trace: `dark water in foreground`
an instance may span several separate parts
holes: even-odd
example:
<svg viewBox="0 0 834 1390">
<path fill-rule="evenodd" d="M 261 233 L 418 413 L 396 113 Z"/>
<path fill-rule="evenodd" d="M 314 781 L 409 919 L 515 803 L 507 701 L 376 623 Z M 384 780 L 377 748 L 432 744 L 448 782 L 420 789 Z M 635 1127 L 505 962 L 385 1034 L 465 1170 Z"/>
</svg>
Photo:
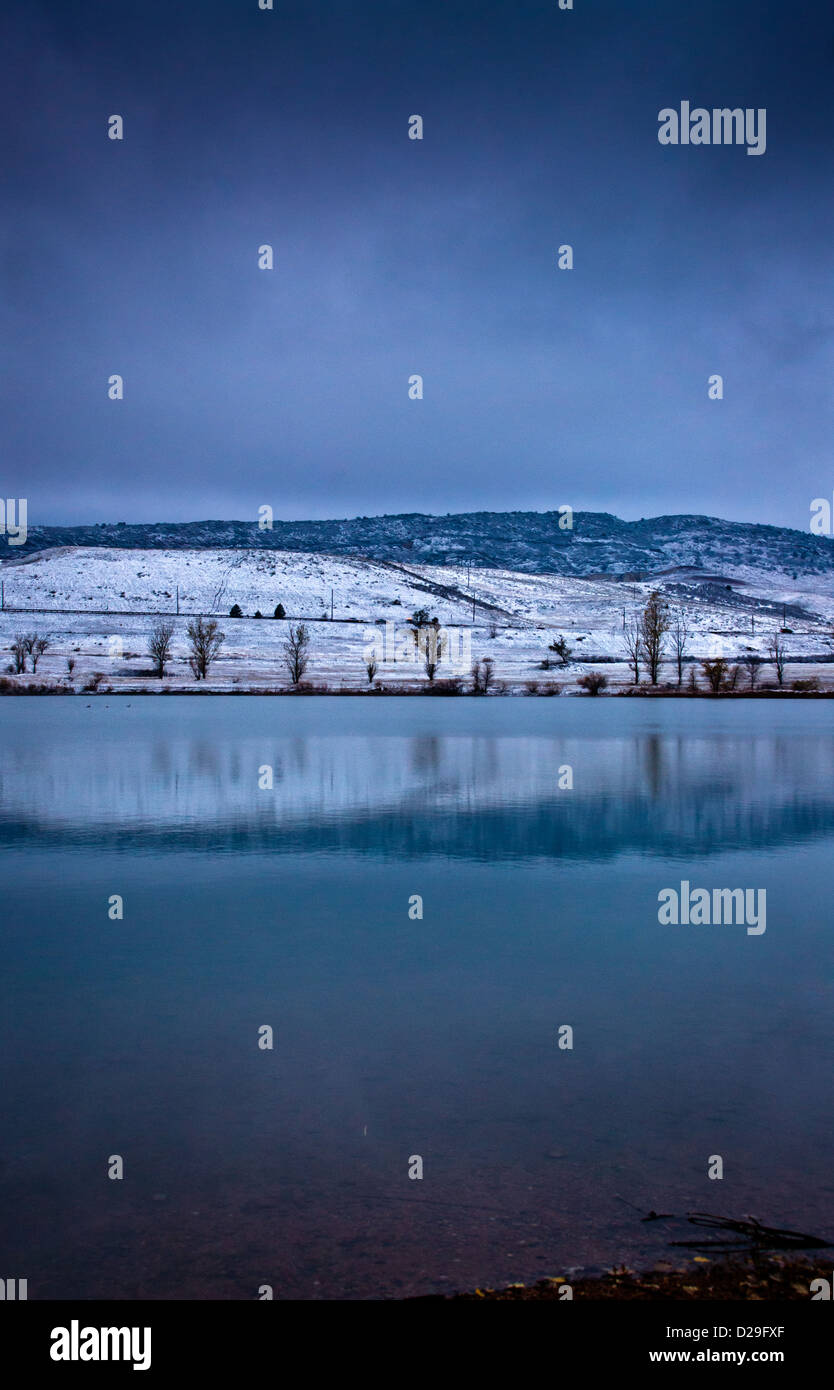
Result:
<svg viewBox="0 0 834 1390">
<path fill-rule="evenodd" d="M 660 1224 L 643 1225 L 632 1208 L 747 1215 L 834 1238 L 831 1101 L 834 733 L 827 703 L 541 700 L 19 699 L 1 702 L 0 867 L 4 989 L 1 1185 L 3 1277 L 29 1278 L 29 1297 L 254 1298 L 265 1283 L 281 1298 L 367 1297 L 439 1291 L 675 1257 Z M 743 925 L 659 926 L 657 892 L 685 880 L 694 886 L 766 888 L 767 932 L 751 937 Z M 573 1025 L 574 1050 L 557 1048 L 558 1025 Z M 274 1051 L 258 1050 L 258 1028 L 275 1028 Z M 107 1179 L 108 1157 L 124 1157 L 124 1180 Z M 112 894 L 124 897 L 124 921 L 107 918 Z M 408 1179 L 409 1156 L 423 1157 L 424 1180 Z M 723 1157 L 724 1180 L 707 1179 L 708 1159 Z M 409 897 L 423 897 L 423 920 L 408 919 Z M 574 789 L 558 789 L 558 768 L 572 767 Z M 273 767 L 273 790 L 258 788 L 263 766 Z"/>
</svg>

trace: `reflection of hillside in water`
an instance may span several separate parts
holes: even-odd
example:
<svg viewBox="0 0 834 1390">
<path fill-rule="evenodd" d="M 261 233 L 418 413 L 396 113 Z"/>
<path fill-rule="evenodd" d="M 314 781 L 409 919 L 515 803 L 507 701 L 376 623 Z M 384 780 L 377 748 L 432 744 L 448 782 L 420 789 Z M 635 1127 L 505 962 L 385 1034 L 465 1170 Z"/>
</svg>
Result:
<svg viewBox="0 0 834 1390">
<path fill-rule="evenodd" d="M 0 838 L 5 844 L 230 853 L 347 853 L 399 858 L 433 854 L 473 860 L 598 859 L 629 852 L 692 856 L 732 849 L 773 848 L 834 833 L 834 795 L 829 784 L 834 738 L 827 734 L 694 735 L 635 732 L 622 737 L 524 737 L 469 735 L 248 737 L 235 729 L 223 740 L 144 733 L 125 741 L 111 736 L 7 751 L 0 776 Z M 558 768 L 567 763 L 573 768 L 574 790 L 558 790 Z M 273 789 L 258 789 L 259 768 L 273 768 Z"/>
</svg>

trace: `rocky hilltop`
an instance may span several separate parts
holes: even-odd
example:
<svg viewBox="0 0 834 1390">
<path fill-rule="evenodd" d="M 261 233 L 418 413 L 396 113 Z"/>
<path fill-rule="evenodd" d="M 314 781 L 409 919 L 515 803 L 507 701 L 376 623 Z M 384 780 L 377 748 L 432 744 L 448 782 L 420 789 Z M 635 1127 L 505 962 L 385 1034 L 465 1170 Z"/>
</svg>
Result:
<svg viewBox="0 0 834 1390">
<path fill-rule="evenodd" d="M 667 516 L 628 522 L 607 513 L 575 512 L 572 529 L 561 529 L 558 512 L 474 512 L 436 516 L 417 513 L 341 520 L 274 522 L 272 529 L 260 530 L 256 522 L 229 521 L 135 524 L 122 523 L 74 526 L 30 526 L 27 544 L 4 557 L 13 562 L 45 549 L 68 546 L 161 549 L 250 548 L 279 551 L 300 551 L 416 565 L 471 565 L 475 567 L 572 576 L 651 574 L 682 566 L 717 572 L 748 567 L 793 577 L 834 575 L 834 546 L 829 539 L 792 529 L 698 516 Z"/>
</svg>

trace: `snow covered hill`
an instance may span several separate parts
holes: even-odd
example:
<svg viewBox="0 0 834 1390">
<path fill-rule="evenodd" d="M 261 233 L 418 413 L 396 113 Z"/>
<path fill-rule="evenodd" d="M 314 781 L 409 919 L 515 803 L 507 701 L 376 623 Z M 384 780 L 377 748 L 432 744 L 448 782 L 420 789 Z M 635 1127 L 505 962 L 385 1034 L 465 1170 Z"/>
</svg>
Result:
<svg viewBox="0 0 834 1390">
<path fill-rule="evenodd" d="M 381 687 L 425 688 L 423 658 L 404 659 L 396 651 L 414 609 L 426 608 L 452 636 L 454 661 L 437 674 L 468 677 L 472 661 L 491 657 L 496 677 L 508 691 L 575 689 L 578 676 L 600 663 L 613 687 L 628 682 L 622 636 L 623 622 L 642 608 L 651 590 L 660 589 L 672 607 L 684 612 L 690 630 L 689 657 L 695 660 L 722 655 L 734 660 L 752 652 L 765 659 L 772 634 L 783 628 L 790 663 L 804 663 L 792 676 L 813 675 L 808 661 L 818 661 L 827 686 L 834 619 L 834 581 L 830 575 L 786 574 L 740 562 L 709 571 L 681 566 L 644 579 L 525 572 L 501 568 L 419 565 L 306 552 L 223 548 L 134 550 L 110 547 L 63 547 L 33 553 L 0 569 L 3 588 L 0 634 L 3 668 L 11 662 L 11 643 L 18 633 L 37 632 L 50 643 L 36 670 L 38 679 L 68 681 L 77 689 L 96 671 L 113 690 L 194 689 L 188 665 L 185 627 L 191 614 L 216 616 L 226 637 L 220 657 L 211 669 L 210 689 L 276 689 L 289 683 L 282 653 L 287 624 L 271 616 L 280 603 L 288 620 L 308 623 L 313 641 L 307 681 L 331 689 L 368 689 L 367 662 L 376 642 Z M 175 628 L 173 662 L 163 684 L 152 678 L 146 645 L 154 620 L 170 614 Z M 547 649 L 556 632 L 565 634 L 573 651 L 569 669 L 559 668 Z M 243 616 L 229 616 L 236 604 Z"/>
</svg>

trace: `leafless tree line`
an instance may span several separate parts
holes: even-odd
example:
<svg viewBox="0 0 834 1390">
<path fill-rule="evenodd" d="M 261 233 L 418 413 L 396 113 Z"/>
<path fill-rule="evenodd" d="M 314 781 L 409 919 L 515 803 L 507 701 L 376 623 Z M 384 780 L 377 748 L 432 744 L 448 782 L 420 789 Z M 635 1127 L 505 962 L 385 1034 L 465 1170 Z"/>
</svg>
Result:
<svg viewBox="0 0 834 1390">
<path fill-rule="evenodd" d="M 50 645 L 49 639 L 36 633 L 16 634 L 11 646 L 13 662 L 10 670 L 17 674 L 27 672 L 27 657 L 31 662 L 31 669 L 33 673 L 37 670 L 38 662 Z"/>
<path fill-rule="evenodd" d="M 671 611 L 661 594 L 651 593 L 642 612 L 624 620 L 622 641 L 635 686 L 639 683 L 644 666 L 653 687 L 658 684 L 661 665 L 668 650 L 675 664 L 678 688 L 683 685 L 683 670 L 691 635 L 684 611 Z M 700 661 L 700 672 L 711 692 L 733 691 L 745 676 L 749 690 L 756 690 L 762 665 L 771 663 L 780 688 L 784 683 L 787 655 L 782 633 L 776 631 L 769 640 L 766 657 L 748 651 L 735 665 L 722 656 Z M 198 616 L 187 623 L 188 663 L 195 680 L 205 680 L 226 639 L 215 620 Z M 418 610 L 411 619 L 416 642 L 423 652 L 426 678 L 432 686 L 444 653 L 438 621 L 430 619 L 426 610 Z M 305 624 L 290 625 L 282 645 L 282 659 L 293 686 L 300 686 L 310 661 L 310 632 Z M 26 673 L 28 661 L 34 674 L 51 641 L 35 632 L 17 634 L 10 646 L 13 662 L 8 671 L 18 674 Z M 150 632 L 146 643 L 156 676 L 162 678 L 171 661 L 175 625 L 161 619 Z M 471 669 L 472 693 L 480 696 L 497 688 L 492 657 L 477 660 Z M 570 663 L 572 652 L 564 637 L 558 636 L 549 647 L 563 667 Z M 578 682 L 589 694 L 596 695 L 608 682 L 593 672 Z M 365 666 L 369 686 L 373 683 L 379 670 L 376 659 L 370 659 Z M 697 691 L 696 667 L 690 666 L 689 690 Z M 67 670 L 72 677 L 76 660 L 67 658 Z M 461 689 L 460 679 L 442 683 Z"/>
<path fill-rule="evenodd" d="M 683 667 L 692 634 L 684 612 L 680 610 L 671 611 L 665 599 L 657 592 L 653 591 L 641 613 L 624 620 L 622 641 L 635 686 L 640 683 L 641 671 L 645 665 L 651 685 L 658 685 L 660 668 L 668 647 L 676 668 L 678 688 L 683 685 Z M 749 652 L 735 666 L 722 657 L 700 662 L 701 671 L 711 690 L 716 693 L 724 689 L 736 689 L 743 667 L 747 675 L 750 689 L 755 689 L 764 658 Z M 787 656 L 781 633 L 777 632 L 771 636 L 767 650 L 769 659 L 774 667 L 778 685 L 783 685 Z M 695 673 L 691 667 L 689 689 L 697 688 Z"/>
</svg>

